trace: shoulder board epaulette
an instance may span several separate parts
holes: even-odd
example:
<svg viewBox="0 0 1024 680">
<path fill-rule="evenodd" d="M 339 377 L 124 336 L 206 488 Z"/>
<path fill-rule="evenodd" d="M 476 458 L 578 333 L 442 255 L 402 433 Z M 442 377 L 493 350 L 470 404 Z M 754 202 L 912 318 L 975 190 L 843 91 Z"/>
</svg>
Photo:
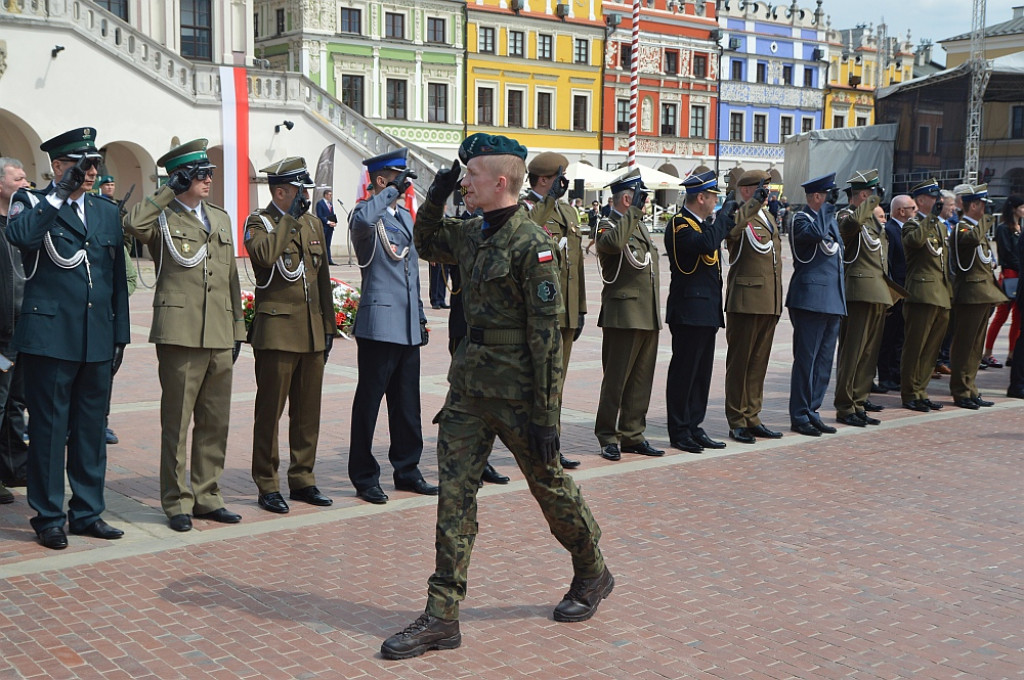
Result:
<svg viewBox="0 0 1024 680">
<path fill-rule="evenodd" d="M 219 205 L 208 202 L 204 202 L 204 206 L 218 210 L 222 212 L 227 212 L 226 209 Z"/>
</svg>

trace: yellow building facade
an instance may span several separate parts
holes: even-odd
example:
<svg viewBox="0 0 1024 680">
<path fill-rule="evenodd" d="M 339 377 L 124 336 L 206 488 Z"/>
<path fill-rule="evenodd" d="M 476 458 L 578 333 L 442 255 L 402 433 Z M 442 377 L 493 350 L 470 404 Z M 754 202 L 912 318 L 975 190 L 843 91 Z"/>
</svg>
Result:
<svg viewBox="0 0 1024 680">
<path fill-rule="evenodd" d="M 601 133 L 601 99 L 604 50 L 604 21 L 600 2 L 594 0 L 576 1 L 565 4 L 524 0 L 485 0 L 467 6 L 466 114 L 467 134 L 490 132 L 514 137 L 533 152 L 547 150 L 563 153 L 571 161 L 583 159 L 596 165 Z"/>
<path fill-rule="evenodd" d="M 873 125 L 875 121 L 875 93 L 878 89 L 910 80 L 913 76 L 914 56 L 912 47 L 909 42 L 892 41 L 881 72 L 879 72 L 879 59 L 878 40 L 868 31 L 861 28 L 850 31 L 841 31 L 830 37 L 837 40 L 832 43 L 829 55 L 828 84 L 825 100 L 824 127 L 828 129 Z"/>
</svg>

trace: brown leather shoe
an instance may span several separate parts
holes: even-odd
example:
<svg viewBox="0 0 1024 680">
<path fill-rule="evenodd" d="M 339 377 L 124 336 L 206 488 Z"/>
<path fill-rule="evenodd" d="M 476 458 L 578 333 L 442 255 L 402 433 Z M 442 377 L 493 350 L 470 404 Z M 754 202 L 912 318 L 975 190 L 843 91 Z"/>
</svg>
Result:
<svg viewBox="0 0 1024 680">
<path fill-rule="evenodd" d="M 423 612 L 415 621 L 402 631 L 390 637 L 382 644 L 381 654 L 385 659 L 396 660 L 406 659 L 418 656 L 430 650 L 455 649 L 461 645 L 461 636 L 458 620 L 441 619 Z"/>
<path fill-rule="evenodd" d="M 939 364 L 935 371 L 941 375 L 951 375 L 951 368 L 944 364 Z"/>
<path fill-rule="evenodd" d="M 606 567 L 601 575 L 590 579 L 573 578 L 569 591 L 554 610 L 553 619 L 560 622 L 581 622 L 590 619 L 603 599 L 607 598 L 614 588 L 614 578 Z"/>
</svg>

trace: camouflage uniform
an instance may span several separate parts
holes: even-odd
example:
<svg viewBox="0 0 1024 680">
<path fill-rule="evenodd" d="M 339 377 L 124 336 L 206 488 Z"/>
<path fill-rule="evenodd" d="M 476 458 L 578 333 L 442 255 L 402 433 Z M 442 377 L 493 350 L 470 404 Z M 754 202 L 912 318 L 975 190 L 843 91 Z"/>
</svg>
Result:
<svg viewBox="0 0 1024 680">
<path fill-rule="evenodd" d="M 460 265 L 466 317 L 469 327 L 467 341 L 459 344 L 448 375 L 450 390 L 443 408 L 433 421 L 439 424 L 437 456 L 441 483 L 436 526 L 436 568 L 428 583 L 427 614 L 444 619 L 458 619 L 459 602 L 465 597 L 469 561 L 477 530 L 476 503 L 479 481 L 496 434 L 512 452 L 555 537 L 571 553 L 576 577 L 593 578 L 604 573 L 604 562 L 598 546 L 600 530 L 572 478 L 565 474 L 557 459 L 548 463 L 529 449 L 527 429 L 530 423 L 549 427 L 558 423 L 562 369 L 558 316 L 563 308 L 557 266 L 550 238 L 530 220 L 522 207 L 501 228 L 482 230 L 482 217 L 465 220 L 443 218 L 443 207 L 428 201 L 418 212 L 414 233 L 415 246 L 423 258 L 434 262 Z"/>
</svg>

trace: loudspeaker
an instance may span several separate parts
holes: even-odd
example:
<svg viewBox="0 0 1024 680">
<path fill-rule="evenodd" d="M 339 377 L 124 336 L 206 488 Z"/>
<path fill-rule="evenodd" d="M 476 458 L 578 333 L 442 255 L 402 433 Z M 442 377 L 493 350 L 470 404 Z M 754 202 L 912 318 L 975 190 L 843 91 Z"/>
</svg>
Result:
<svg viewBox="0 0 1024 680">
<path fill-rule="evenodd" d="M 585 183 L 583 179 L 575 179 L 573 188 L 567 193 L 570 200 L 577 199 L 575 198 L 583 199 L 585 191 Z"/>
</svg>

